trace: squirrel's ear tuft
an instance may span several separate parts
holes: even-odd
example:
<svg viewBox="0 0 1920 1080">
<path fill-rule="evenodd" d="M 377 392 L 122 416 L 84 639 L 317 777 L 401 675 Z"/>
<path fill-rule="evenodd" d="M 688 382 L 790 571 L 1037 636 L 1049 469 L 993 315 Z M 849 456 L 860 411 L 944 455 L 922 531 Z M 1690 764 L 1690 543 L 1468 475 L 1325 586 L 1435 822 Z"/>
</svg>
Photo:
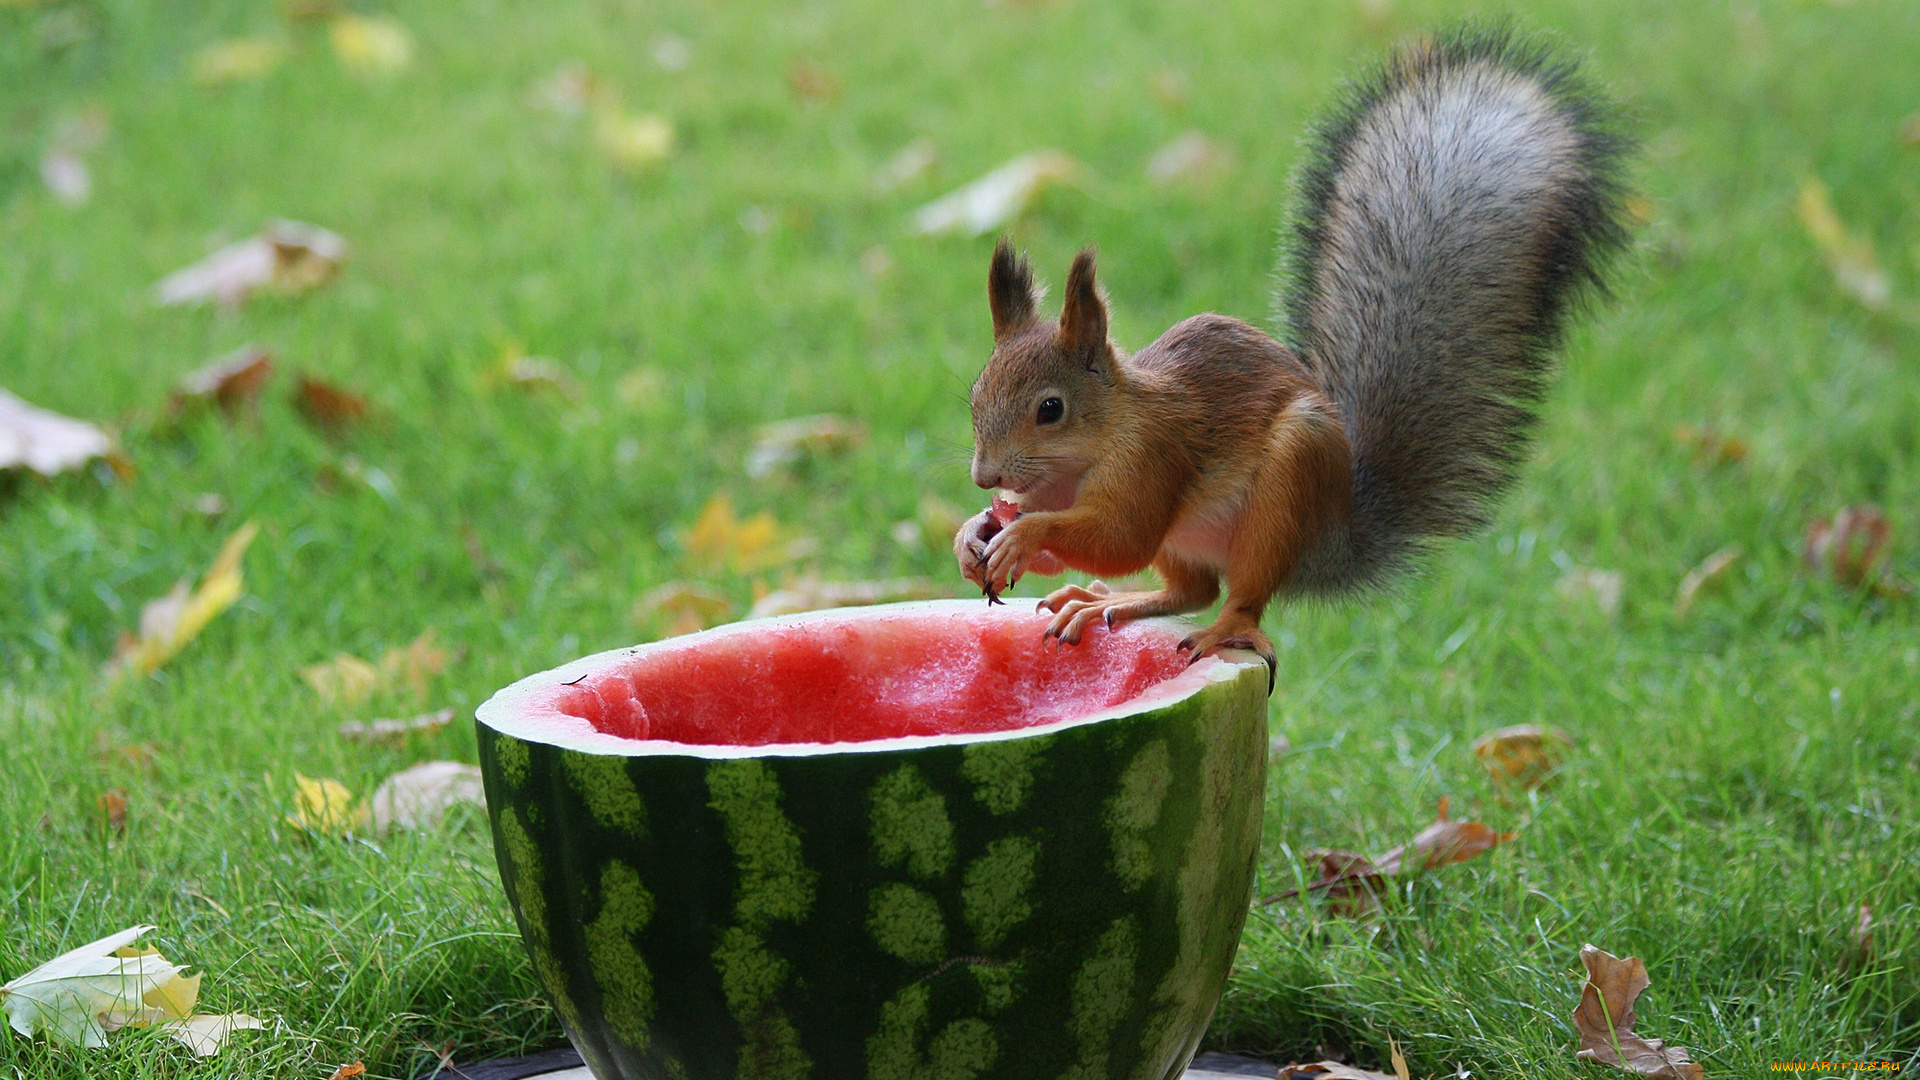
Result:
<svg viewBox="0 0 1920 1080">
<path fill-rule="evenodd" d="M 1027 259 L 1017 254 L 1007 238 L 1001 237 L 994 250 L 989 275 L 989 296 L 994 336 L 996 341 L 1032 322 L 1035 317 L 1037 296 L 1031 266 Z"/>
<path fill-rule="evenodd" d="M 1060 321 L 1060 337 L 1063 348 L 1091 370 L 1096 370 L 1107 356 L 1108 334 L 1108 311 L 1105 299 L 1096 281 L 1094 250 L 1086 247 L 1076 257 L 1069 272 Z"/>
</svg>

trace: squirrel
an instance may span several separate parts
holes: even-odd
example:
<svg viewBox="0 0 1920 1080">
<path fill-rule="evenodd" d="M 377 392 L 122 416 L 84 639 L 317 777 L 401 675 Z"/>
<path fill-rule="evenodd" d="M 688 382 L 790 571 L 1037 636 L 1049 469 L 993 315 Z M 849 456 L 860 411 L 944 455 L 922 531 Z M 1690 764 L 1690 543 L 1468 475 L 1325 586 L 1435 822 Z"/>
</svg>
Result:
<svg viewBox="0 0 1920 1080">
<path fill-rule="evenodd" d="M 1606 288 L 1601 272 L 1626 242 L 1620 170 L 1629 145 L 1607 106 L 1566 59 L 1505 29 L 1467 29 L 1405 45 L 1355 85 L 1310 135 L 1280 296 L 1288 345 L 1233 317 L 1195 314 L 1129 357 L 1108 338 L 1108 308 L 1090 247 L 1073 259 L 1057 323 L 1041 318 L 1031 264 L 1002 237 L 992 255 L 988 284 L 994 351 L 971 391 L 974 482 L 1010 495 L 962 525 L 953 545 L 962 573 L 994 601 L 1026 572 L 1125 575 L 1153 566 L 1162 589 L 1118 593 L 1100 582 L 1062 587 L 1038 604 L 1054 616 L 1043 632 L 1059 644 L 1076 645 L 1093 624 L 1199 611 L 1227 590 L 1217 621 L 1179 643 L 1191 661 L 1226 647 L 1254 650 L 1268 665 L 1271 694 L 1278 661 L 1260 620 L 1273 597 L 1338 597 L 1387 583 L 1442 538 L 1467 535 L 1489 524 L 1491 502 L 1514 481 L 1571 307 Z"/>
</svg>

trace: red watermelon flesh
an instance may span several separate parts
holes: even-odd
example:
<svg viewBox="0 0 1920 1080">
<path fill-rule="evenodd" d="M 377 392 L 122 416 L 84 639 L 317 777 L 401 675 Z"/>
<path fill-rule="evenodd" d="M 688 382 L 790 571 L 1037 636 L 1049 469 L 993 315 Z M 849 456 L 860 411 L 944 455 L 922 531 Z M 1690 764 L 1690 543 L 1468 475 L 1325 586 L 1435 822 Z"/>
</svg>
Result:
<svg viewBox="0 0 1920 1080">
<path fill-rule="evenodd" d="M 587 721 L 598 733 L 632 739 L 708 746 L 845 743 L 915 736 L 963 735 L 1016 730 L 1092 715 L 1129 701 L 1186 671 L 1187 660 L 1166 628 L 1140 624 L 1095 629 L 1080 645 L 1061 648 L 1041 635 L 1049 616 L 1011 618 L 982 608 L 974 611 L 836 620 L 815 615 L 799 622 L 742 624 L 655 645 L 612 668 L 602 665 L 575 684 L 549 687 L 524 704 L 532 713 L 550 711 Z"/>
</svg>

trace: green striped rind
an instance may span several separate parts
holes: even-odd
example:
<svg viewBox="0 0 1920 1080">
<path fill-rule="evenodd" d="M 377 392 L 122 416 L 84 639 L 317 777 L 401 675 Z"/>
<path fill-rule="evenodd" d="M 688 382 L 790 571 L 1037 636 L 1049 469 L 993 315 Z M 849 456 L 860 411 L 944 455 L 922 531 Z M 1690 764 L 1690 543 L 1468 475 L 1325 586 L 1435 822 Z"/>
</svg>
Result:
<svg viewBox="0 0 1920 1080">
<path fill-rule="evenodd" d="M 736 758 L 599 755 L 520 739 L 479 724 L 480 753 L 502 873 L 534 966 L 576 1045 L 602 1080 L 843 1080 L 974 1080 L 1040 1077 L 1068 1080 L 1167 1080 L 1185 1067 L 1223 987 L 1252 886 L 1265 771 L 1265 668 L 1253 664 L 1160 708 L 1024 737 L 807 756 Z"/>
</svg>

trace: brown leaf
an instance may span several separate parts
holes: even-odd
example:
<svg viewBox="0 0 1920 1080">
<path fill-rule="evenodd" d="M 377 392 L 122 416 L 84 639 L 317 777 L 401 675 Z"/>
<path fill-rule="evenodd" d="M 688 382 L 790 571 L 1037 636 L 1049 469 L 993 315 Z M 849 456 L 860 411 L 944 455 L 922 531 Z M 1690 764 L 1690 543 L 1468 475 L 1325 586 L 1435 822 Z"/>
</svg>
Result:
<svg viewBox="0 0 1920 1080">
<path fill-rule="evenodd" d="M 485 806 L 480 770 L 476 766 L 449 761 L 433 761 L 414 766 L 390 776 L 380 784 L 369 798 L 365 812 L 367 823 L 376 834 L 398 829 L 425 829 L 435 827 L 453 807 L 461 805 Z"/>
<path fill-rule="evenodd" d="M 926 578 L 899 578 L 850 582 L 824 581 L 808 575 L 758 599 L 749 612 L 748 618 L 760 618 L 849 606 L 862 606 L 903 601 L 933 599 L 948 595 L 950 590 L 946 585 Z"/>
<path fill-rule="evenodd" d="M 274 361 L 272 352 L 252 346 L 246 346 L 222 357 L 184 377 L 170 400 L 169 411 L 177 414 L 193 403 L 210 401 L 229 414 L 256 403 L 273 370 Z"/>
<path fill-rule="evenodd" d="M 457 715 L 455 708 L 449 707 L 437 711 L 402 719 L 377 719 L 365 722 L 347 721 L 340 723 L 336 730 L 340 737 L 354 742 L 399 746 L 413 736 L 429 737 L 440 732 L 450 725 Z"/>
<path fill-rule="evenodd" d="M 1806 527 L 1802 559 L 1810 571 L 1842 585 L 1858 588 L 1879 584 L 1884 574 L 1891 529 L 1885 514 L 1875 505 L 1856 505 L 1841 510 L 1831 521 L 1815 520 Z"/>
<path fill-rule="evenodd" d="M 1676 590 L 1675 613 L 1677 617 L 1685 618 L 1705 591 L 1721 582 L 1728 571 L 1742 555 L 1742 549 L 1737 545 L 1729 545 L 1714 552 L 1687 573 Z"/>
<path fill-rule="evenodd" d="M 128 799 L 124 790 L 119 788 L 111 788 L 99 795 L 96 800 L 101 820 L 106 828 L 116 833 L 125 833 L 128 808 Z"/>
<path fill-rule="evenodd" d="M 867 427 L 858 420 L 838 414 L 817 414 L 764 424 L 757 429 L 755 442 L 746 459 L 745 470 L 749 477 L 761 479 L 799 462 L 806 457 L 844 452 L 863 445 L 867 437 Z"/>
<path fill-rule="evenodd" d="M 366 1071 L 365 1065 L 358 1061 L 347 1064 L 343 1064 L 327 1080 L 352 1080 L 363 1075 Z"/>
<path fill-rule="evenodd" d="M 1748 444 L 1741 438 L 1726 434 L 1709 425 L 1680 424 L 1673 428 L 1671 434 L 1676 444 L 1691 451 L 1698 463 L 1709 466 L 1739 464 L 1746 459 L 1750 451 Z"/>
<path fill-rule="evenodd" d="M 733 610 L 733 603 L 728 597 L 707 586 L 693 582 L 673 581 L 659 586 L 638 598 L 633 607 L 633 617 L 636 622 L 657 627 L 662 635 L 670 637 L 696 632 L 717 624 Z"/>
<path fill-rule="evenodd" d="M 840 80 L 820 65 L 809 60 L 803 59 L 791 63 L 786 74 L 788 85 L 795 98 L 804 104 L 815 105 L 830 103 L 838 99 L 843 91 Z"/>
<path fill-rule="evenodd" d="M 49 477 L 74 469 L 108 453 L 112 444 L 107 435 L 94 425 L 37 408 L 4 390 L 0 390 L 0 471 L 24 468 Z"/>
<path fill-rule="evenodd" d="M 1482 823 L 1448 820 L 1449 798 L 1442 796 L 1435 821 L 1420 832 L 1409 844 L 1394 848 L 1375 861 L 1381 872 L 1390 876 L 1423 870 L 1430 870 L 1471 859 L 1503 843 L 1515 839 L 1518 833 L 1501 833 Z"/>
<path fill-rule="evenodd" d="M 258 235 L 217 250 L 201 261 L 168 275 L 154 286 L 155 302 L 163 306 L 213 302 L 232 308 L 261 290 L 292 296 L 331 281 L 345 257 L 346 243 L 340 236 L 328 230 L 305 223 L 281 220 L 272 222 Z"/>
<path fill-rule="evenodd" d="M 1523 724 L 1496 729 L 1478 737 L 1473 746 L 1473 753 L 1496 783 L 1516 785 L 1525 790 L 1536 789 L 1549 780 L 1563 763 L 1573 740 L 1563 732 L 1531 724 Z"/>
<path fill-rule="evenodd" d="M 1579 955 L 1589 974 L 1572 1020 L 1581 1045 L 1576 1056 L 1579 1060 L 1608 1064 L 1644 1076 L 1669 1080 L 1700 1080 L 1704 1067 L 1690 1060 L 1687 1049 L 1644 1038 L 1632 1031 L 1637 1019 L 1633 1003 L 1651 983 L 1644 965 L 1637 957 L 1618 958 L 1588 943 Z"/>
<path fill-rule="evenodd" d="M 314 426 L 332 435 L 365 418 L 369 407 L 363 397 L 327 382 L 302 374 L 298 378 L 293 401 L 301 416 Z"/>
<path fill-rule="evenodd" d="M 380 685 L 379 669 L 367 661 L 347 653 L 339 653 L 329 660 L 304 667 L 299 672 L 301 678 L 309 685 L 324 704 L 342 703 L 352 705 L 365 701 Z"/>
<path fill-rule="evenodd" d="M 405 684 L 417 698 L 425 696 L 428 681 L 442 671 L 453 659 L 452 652 L 436 644 L 437 631 L 428 629 L 405 646 L 387 649 L 377 664 L 347 653 L 338 653 L 331 659 L 302 668 L 299 674 L 325 703 L 359 704 L 381 691 Z"/>
</svg>

